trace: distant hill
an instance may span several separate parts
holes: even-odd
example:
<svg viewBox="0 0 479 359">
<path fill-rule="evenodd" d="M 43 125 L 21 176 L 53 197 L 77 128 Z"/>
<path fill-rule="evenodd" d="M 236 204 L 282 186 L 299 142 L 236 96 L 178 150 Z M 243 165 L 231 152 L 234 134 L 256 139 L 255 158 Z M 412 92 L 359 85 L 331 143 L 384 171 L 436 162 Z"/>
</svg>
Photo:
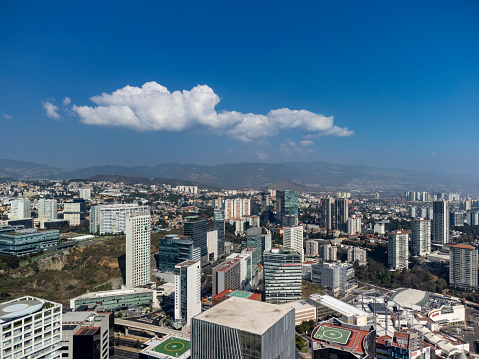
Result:
<svg viewBox="0 0 479 359">
<path fill-rule="evenodd" d="M 210 166 L 189 164 L 167 163 L 154 166 L 95 166 L 70 170 L 35 163 L 9 160 L 0 160 L 0 178 L 27 179 L 85 179 L 100 175 L 113 175 L 136 178 L 144 178 L 182 181 L 209 186 L 224 188 L 263 188 L 287 181 L 296 185 L 317 188 L 325 191 L 337 189 L 353 191 L 357 189 L 381 191 L 395 190 L 430 191 L 456 191 L 479 192 L 479 179 L 471 176 L 452 175 L 441 172 L 405 170 L 398 168 L 383 168 L 358 165 L 340 165 L 319 161 L 304 163 L 285 162 L 273 164 L 267 163 L 230 163 Z"/>
<path fill-rule="evenodd" d="M 282 191 L 288 190 L 300 192 L 316 192 L 320 191 L 320 188 L 316 187 L 311 187 L 299 184 L 289 181 L 285 181 L 287 180 L 272 184 L 267 188 Z"/>
<path fill-rule="evenodd" d="M 131 185 L 133 184 L 154 185 L 160 186 L 164 184 L 174 187 L 178 185 L 190 186 L 194 186 L 205 187 L 205 186 L 194 182 L 186 181 L 175 179 L 153 178 L 135 177 L 131 177 L 116 175 L 96 175 L 88 178 L 87 180 L 95 182 L 102 181 L 107 181 L 115 183 L 119 183 L 120 182 Z"/>
</svg>

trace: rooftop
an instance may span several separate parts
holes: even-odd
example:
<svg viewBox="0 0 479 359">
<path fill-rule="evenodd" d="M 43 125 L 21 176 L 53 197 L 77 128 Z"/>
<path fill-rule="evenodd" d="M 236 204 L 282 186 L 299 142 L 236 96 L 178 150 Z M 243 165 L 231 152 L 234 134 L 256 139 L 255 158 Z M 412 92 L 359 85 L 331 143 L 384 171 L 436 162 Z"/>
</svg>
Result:
<svg viewBox="0 0 479 359">
<path fill-rule="evenodd" d="M 194 317 L 194 320 L 200 320 L 215 324 L 233 328 L 260 335 L 264 333 L 273 325 L 287 314 L 294 310 L 289 307 L 234 297 L 222 302 L 208 310 Z"/>
<path fill-rule="evenodd" d="M 95 313 L 90 311 L 86 312 L 68 312 L 62 315 L 62 323 L 64 324 L 77 323 L 82 323 L 84 322 L 94 314 Z"/>
<path fill-rule="evenodd" d="M 408 308 L 412 308 L 413 306 L 417 306 L 421 307 L 425 306 L 428 301 L 429 297 L 429 293 L 424 291 L 408 288 L 399 290 L 391 296 L 391 299 L 402 306 Z"/>
<path fill-rule="evenodd" d="M 191 260 L 188 260 L 184 261 L 176 265 L 175 267 L 188 267 L 198 263 L 200 261 Z"/>
<path fill-rule="evenodd" d="M 454 244 L 449 247 L 455 248 L 468 249 L 476 250 L 475 249 L 477 248 L 475 247 L 470 245 L 460 244 Z"/>
<path fill-rule="evenodd" d="M 368 316 L 368 313 L 355 307 L 335 298 L 328 295 L 320 295 L 316 294 L 311 296 L 310 295 L 310 299 L 316 301 L 333 309 L 342 314 L 347 315 Z"/>
<path fill-rule="evenodd" d="M 108 297 L 123 295 L 138 293 L 152 293 L 152 289 L 142 288 L 135 288 L 131 289 L 123 289 L 113 290 L 103 291 L 93 292 L 87 293 L 76 298 L 75 299 L 97 298 L 101 298 Z"/>
<path fill-rule="evenodd" d="M 330 346 L 341 348 L 363 354 L 365 351 L 363 344 L 364 339 L 370 332 L 354 328 L 340 326 L 329 323 L 322 323 L 315 328 L 312 333 L 313 341 L 316 342 L 322 342 Z M 319 331 L 321 339 L 316 338 L 318 335 Z"/>
</svg>

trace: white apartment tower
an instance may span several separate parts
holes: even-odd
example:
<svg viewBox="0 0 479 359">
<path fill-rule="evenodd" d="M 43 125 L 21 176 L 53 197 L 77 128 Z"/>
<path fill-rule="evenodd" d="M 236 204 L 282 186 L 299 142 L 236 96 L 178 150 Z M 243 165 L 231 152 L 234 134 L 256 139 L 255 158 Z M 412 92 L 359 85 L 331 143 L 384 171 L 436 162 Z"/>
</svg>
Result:
<svg viewBox="0 0 479 359">
<path fill-rule="evenodd" d="M 191 322 L 191 318 L 201 313 L 201 262 L 199 261 L 188 260 L 175 265 L 175 305 L 174 309 L 175 317 L 175 321 L 180 322 L 189 326 Z"/>
<path fill-rule="evenodd" d="M 432 232 L 432 239 L 433 243 L 440 244 L 445 244 L 449 243 L 449 209 L 448 202 L 442 200 L 438 201 L 433 201 L 433 209 Z"/>
<path fill-rule="evenodd" d="M 79 191 L 79 197 L 85 200 L 90 200 L 91 198 L 91 189 L 89 188 L 80 188 Z"/>
<path fill-rule="evenodd" d="M 408 248 L 408 233 L 405 231 L 396 231 L 389 234 L 388 249 L 388 266 L 390 270 L 397 270 L 408 267 L 408 255 L 409 257 Z"/>
<path fill-rule="evenodd" d="M 129 216 L 142 215 L 146 215 L 150 213 L 150 206 L 139 206 L 135 204 L 115 204 L 113 205 L 108 205 L 92 206 L 90 213 L 90 232 L 103 234 L 108 233 L 126 233 L 126 218 Z"/>
<path fill-rule="evenodd" d="M 301 262 L 305 261 L 304 260 L 303 239 L 303 226 L 296 226 L 294 227 L 283 227 L 283 246 L 286 248 L 290 248 L 301 254 Z"/>
<path fill-rule="evenodd" d="M 426 219 L 419 219 L 417 220 L 411 220 L 411 226 L 412 248 L 412 255 L 417 256 L 422 256 L 431 253 L 431 221 Z"/>
<path fill-rule="evenodd" d="M 38 218 L 40 219 L 45 218 L 49 220 L 52 220 L 57 219 L 57 200 L 53 199 L 41 199 L 37 201 Z"/>
<path fill-rule="evenodd" d="M 62 308 L 61 304 L 29 296 L 8 301 L 0 304 L 0 358 L 4 359 L 25 358 L 46 358 L 61 359 L 60 346 L 62 334 Z"/>
<path fill-rule="evenodd" d="M 30 199 L 26 198 L 18 198 L 11 201 L 11 211 L 9 219 L 14 220 L 18 219 L 18 220 L 22 219 L 31 218 L 31 203 Z"/>
<path fill-rule="evenodd" d="M 456 286 L 471 290 L 478 286 L 478 250 L 475 246 L 460 244 L 455 244 L 450 247 L 449 285 Z"/>
<path fill-rule="evenodd" d="M 347 233 L 350 234 L 361 233 L 361 229 L 362 221 L 360 215 L 359 217 L 352 215 L 347 221 Z"/>
<path fill-rule="evenodd" d="M 150 241 L 151 219 L 150 214 L 144 215 L 130 216 L 126 218 L 126 288 L 132 288 L 147 284 L 150 280 Z"/>
</svg>

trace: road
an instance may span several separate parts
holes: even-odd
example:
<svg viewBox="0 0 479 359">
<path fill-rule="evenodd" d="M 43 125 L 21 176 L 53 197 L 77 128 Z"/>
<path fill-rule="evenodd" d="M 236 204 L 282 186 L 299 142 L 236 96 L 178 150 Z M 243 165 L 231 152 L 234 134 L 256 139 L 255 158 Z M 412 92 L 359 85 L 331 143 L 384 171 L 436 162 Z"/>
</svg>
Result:
<svg viewBox="0 0 479 359">
<path fill-rule="evenodd" d="M 139 353 L 133 352 L 115 347 L 114 354 L 112 358 L 117 359 L 138 359 L 139 355 L 137 354 Z"/>
</svg>

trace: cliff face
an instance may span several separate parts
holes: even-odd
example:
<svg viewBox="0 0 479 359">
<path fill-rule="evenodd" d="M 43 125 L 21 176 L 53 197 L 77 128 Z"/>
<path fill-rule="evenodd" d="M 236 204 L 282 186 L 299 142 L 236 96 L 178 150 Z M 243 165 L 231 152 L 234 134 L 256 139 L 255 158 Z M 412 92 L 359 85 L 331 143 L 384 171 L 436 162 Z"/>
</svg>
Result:
<svg viewBox="0 0 479 359">
<path fill-rule="evenodd" d="M 27 295 L 31 295 L 62 303 L 64 305 L 68 304 L 69 299 L 96 289 L 100 286 L 112 280 L 121 278 L 119 259 L 123 257 L 125 249 L 124 237 L 115 237 L 106 241 L 81 248 L 76 248 L 58 253 L 7 272 L 0 276 L 0 298 L 7 300 Z"/>
</svg>

